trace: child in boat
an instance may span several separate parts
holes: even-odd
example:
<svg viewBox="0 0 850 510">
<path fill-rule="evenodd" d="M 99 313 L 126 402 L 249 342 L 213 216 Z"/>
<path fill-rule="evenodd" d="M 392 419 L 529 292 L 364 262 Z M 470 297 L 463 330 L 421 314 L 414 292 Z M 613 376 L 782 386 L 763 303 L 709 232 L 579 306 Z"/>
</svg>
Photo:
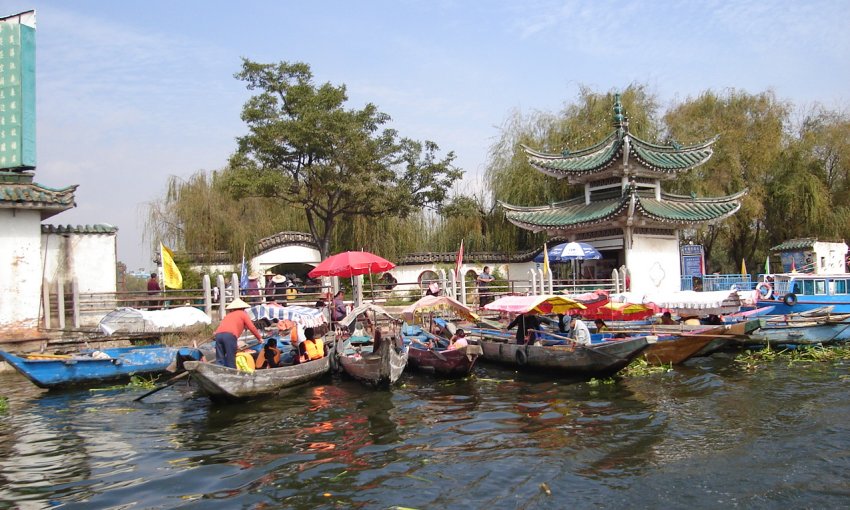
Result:
<svg viewBox="0 0 850 510">
<path fill-rule="evenodd" d="M 667 311 L 663 313 L 660 321 L 659 324 L 664 325 L 674 325 L 677 323 L 672 319 L 671 312 Z"/>
<path fill-rule="evenodd" d="M 597 318 L 594 322 L 596 327 L 596 332 L 599 333 L 604 332 L 609 330 L 609 329 L 605 322 L 601 318 Z"/>
</svg>

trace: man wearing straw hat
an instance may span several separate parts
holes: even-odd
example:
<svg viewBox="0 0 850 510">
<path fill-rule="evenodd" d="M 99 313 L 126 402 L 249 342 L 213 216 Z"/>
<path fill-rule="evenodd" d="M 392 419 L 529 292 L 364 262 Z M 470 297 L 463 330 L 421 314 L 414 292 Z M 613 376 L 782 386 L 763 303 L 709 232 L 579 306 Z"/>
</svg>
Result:
<svg viewBox="0 0 850 510">
<path fill-rule="evenodd" d="M 220 323 L 215 333 L 216 362 L 221 365 L 231 368 L 236 368 L 237 338 L 247 329 L 256 337 L 259 342 L 262 342 L 262 337 L 245 310 L 251 306 L 239 298 L 235 298 L 231 303 L 226 306 L 227 313 Z"/>
</svg>

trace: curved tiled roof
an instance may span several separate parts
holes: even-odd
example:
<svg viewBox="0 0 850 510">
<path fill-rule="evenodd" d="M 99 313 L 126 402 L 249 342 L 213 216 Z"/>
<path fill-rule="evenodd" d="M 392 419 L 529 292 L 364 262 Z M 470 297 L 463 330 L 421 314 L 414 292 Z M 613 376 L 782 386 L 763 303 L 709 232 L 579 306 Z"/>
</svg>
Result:
<svg viewBox="0 0 850 510">
<path fill-rule="evenodd" d="M 58 189 L 51 188 L 32 182 L 32 174 L 12 172 L 0 172 L 0 208 L 13 209 L 28 209 L 42 211 L 42 220 L 68 209 L 75 207 L 74 193 L 79 185 L 74 185 Z"/>
<path fill-rule="evenodd" d="M 558 154 L 549 154 L 536 151 L 526 146 L 521 146 L 527 155 L 528 161 L 532 166 L 540 171 L 558 178 L 585 176 L 600 172 L 611 166 L 616 160 L 622 157 L 625 138 L 629 139 L 629 155 L 645 167 L 656 172 L 673 173 L 691 169 L 708 161 L 713 152 L 712 146 L 717 137 L 699 144 L 689 146 L 652 144 L 622 131 L 615 131 L 600 143 L 592 147 L 578 152 Z"/>
<path fill-rule="evenodd" d="M 500 202 L 501 206 L 506 209 L 506 215 L 509 221 L 521 227 L 535 232 L 549 228 L 580 227 L 606 222 L 619 215 L 628 204 L 628 195 L 614 199 L 596 201 L 586 205 L 583 198 L 553 204 L 549 206 L 533 207 L 517 207 Z"/>
<path fill-rule="evenodd" d="M 257 253 L 259 254 L 281 246 L 299 245 L 319 249 L 311 234 L 293 231 L 284 231 L 272 235 L 262 239 L 257 244 Z"/>
<path fill-rule="evenodd" d="M 740 198 L 746 194 L 746 190 L 734 195 L 714 198 L 694 198 L 662 193 L 660 200 L 651 195 L 640 193 L 633 187 L 619 199 L 596 201 L 586 205 L 581 198 L 548 206 L 520 207 L 500 203 L 506 210 L 506 218 L 516 225 L 534 232 L 547 229 L 576 229 L 612 221 L 614 218 L 626 216 L 632 195 L 635 199 L 635 210 L 645 217 L 661 223 L 688 224 L 695 224 L 722 219 L 736 212 L 741 206 Z"/>
<path fill-rule="evenodd" d="M 710 158 L 713 153 L 712 145 L 717 139 L 716 137 L 703 143 L 687 147 L 683 147 L 675 145 L 663 146 L 649 143 L 630 135 L 632 141 L 630 153 L 646 167 L 654 170 L 665 171 L 678 171 L 691 169 L 704 163 Z"/>
<path fill-rule="evenodd" d="M 118 231 L 118 227 L 108 224 L 80 225 L 55 225 L 41 224 L 41 232 L 47 234 L 113 234 Z"/>
<path fill-rule="evenodd" d="M 787 240 L 780 244 L 770 248 L 771 251 L 794 251 L 813 248 L 815 243 L 818 242 L 818 238 L 799 238 L 795 239 Z"/>
</svg>

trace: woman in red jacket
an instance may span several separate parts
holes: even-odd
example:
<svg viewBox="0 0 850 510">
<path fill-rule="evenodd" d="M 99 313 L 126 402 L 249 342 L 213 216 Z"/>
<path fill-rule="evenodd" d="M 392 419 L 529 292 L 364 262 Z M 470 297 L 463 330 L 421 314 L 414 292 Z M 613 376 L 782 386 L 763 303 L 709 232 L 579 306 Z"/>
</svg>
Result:
<svg viewBox="0 0 850 510">
<path fill-rule="evenodd" d="M 259 342 L 262 342 L 262 338 L 259 332 L 250 319 L 245 309 L 251 307 L 247 303 L 237 297 L 225 308 L 229 311 L 219 325 L 215 333 L 216 363 L 231 368 L 236 368 L 235 357 L 236 359 L 237 343 L 238 337 L 247 329 L 256 337 Z"/>
</svg>

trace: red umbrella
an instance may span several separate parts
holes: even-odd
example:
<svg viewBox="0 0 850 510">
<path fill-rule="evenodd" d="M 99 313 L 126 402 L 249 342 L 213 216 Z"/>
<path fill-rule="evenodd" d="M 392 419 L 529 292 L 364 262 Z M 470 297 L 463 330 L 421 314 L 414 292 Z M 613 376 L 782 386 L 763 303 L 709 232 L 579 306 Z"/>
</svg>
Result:
<svg viewBox="0 0 850 510">
<path fill-rule="evenodd" d="M 331 256 L 323 261 L 307 274 L 312 278 L 326 276 L 353 277 L 352 276 L 385 272 L 395 267 L 395 264 L 369 252 L 355 251 L 349 251 Z"/>
</svg>

